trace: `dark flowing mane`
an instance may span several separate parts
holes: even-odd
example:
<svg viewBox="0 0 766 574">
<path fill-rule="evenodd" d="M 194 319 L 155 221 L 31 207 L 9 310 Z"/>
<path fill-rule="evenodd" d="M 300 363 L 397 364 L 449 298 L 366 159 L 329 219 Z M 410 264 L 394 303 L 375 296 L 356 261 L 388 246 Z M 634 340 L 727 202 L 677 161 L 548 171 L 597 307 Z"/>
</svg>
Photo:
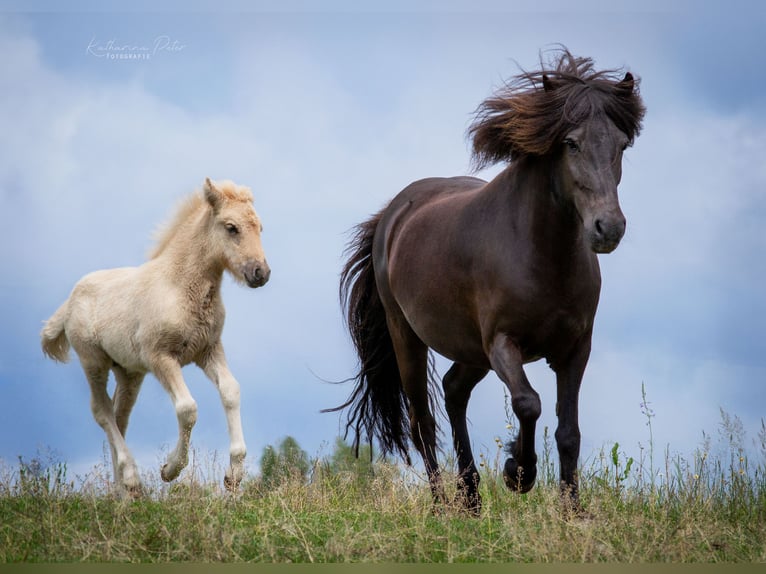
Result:
<svg viewBox="0 0 766 574">
<path fill-rule="evenodd" d="M 545 155 L 551 153 L 555 146 L 561 143 L 569 132 L 582 122 L 602 112 L 632 141 L 639 134 L 645 109 L 638 90 L 639 79 L 628 73 L 623 76 L 620 70 L 595 71 L 592 59 L 573 56 L 566 48 L 562 48 L 557 58 L 548 67 L 541 60 L 541 70 L 518 74 L 493 96 L 487 99 L 476 109 L 474 121 L 467 132 L 473 141 L 473 164 L 477 170 L 500 161 L 511 161 L 524 155 Z"/>
</svg>

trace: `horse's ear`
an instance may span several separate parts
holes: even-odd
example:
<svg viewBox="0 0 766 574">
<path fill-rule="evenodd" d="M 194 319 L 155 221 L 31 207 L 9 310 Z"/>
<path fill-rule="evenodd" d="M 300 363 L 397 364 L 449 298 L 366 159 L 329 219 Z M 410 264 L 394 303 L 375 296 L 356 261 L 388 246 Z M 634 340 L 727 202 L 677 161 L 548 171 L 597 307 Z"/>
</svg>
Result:
<svg viewBox="0 0 766 574">
<path fill-rule="evenodd" d="M 211 206 L 215 211 L 219 208 L 221 200 L 221 194 L 209 177 L 205 179 L 204 189 L 204 195 L 206 200 Z"/>
<path fill-rule="evenodd" d="M 616 92 L 623 94 L 628 95 L 632 94 L 635 86 L 634 76 L 629 72 L 627 72 L 622 80 L 616 84 L 614 88 Z"/>
</svg>

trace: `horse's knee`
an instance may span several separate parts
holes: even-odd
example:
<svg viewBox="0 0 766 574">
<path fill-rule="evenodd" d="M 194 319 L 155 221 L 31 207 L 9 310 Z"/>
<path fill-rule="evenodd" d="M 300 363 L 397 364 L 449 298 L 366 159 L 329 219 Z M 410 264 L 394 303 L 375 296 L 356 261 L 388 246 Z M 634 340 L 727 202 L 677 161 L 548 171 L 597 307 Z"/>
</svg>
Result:
<svg viewBox="0 0 766 574">
<path fill-rule="evenodd" d="M 176 412 L 179 423 L 184 428 L 189 430 L 196 424 L 198 411 L 196 402 L 191 397 L 189 399 L 178 403 L 176 406 Z"/>
<path fill-rule="evenodd" d="M 581 434 L 579 428 L 575 427 L 565 427 L 559 426 L 555 433 L 555 438 L 560 455 L 575 455 L 579 454 L 581 438 Z"/>
<path fill-rule="evenodd" d="M 221 401 L 224 408 L 227 411 L 234 409 L 239 408 L 241 399 L 240 387 L 236 380 L 231 379 L 227 384 L 220 386 L 220 391 Z"/>
<path fill-rule="evenodd" d="M 519 421 L 535 421 L 541 416 L 541 402 L 539 396 L 536 392 L 532 391 L 530 393 L 515 397 L 512 397 L 512 409 Z"/>
</svg>

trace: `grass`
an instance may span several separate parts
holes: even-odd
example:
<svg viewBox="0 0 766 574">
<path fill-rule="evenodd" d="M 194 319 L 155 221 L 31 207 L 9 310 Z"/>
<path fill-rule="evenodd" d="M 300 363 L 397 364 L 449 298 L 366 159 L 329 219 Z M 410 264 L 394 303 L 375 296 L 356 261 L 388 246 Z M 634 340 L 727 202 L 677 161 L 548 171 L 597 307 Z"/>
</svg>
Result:
<svg viewBox="0 0 766 574">
<path fill-rule="evenodd" d="M 96 468 L 76 486 L 68 476 L 64 462 L 23 462 L 0 473 L 0 562 L 241 562 L 766 562 L 766 464 L 750 462 L 742 453 L 740 435 L 721 456 L 713 456 L 708 443 L 689 462 L 666 454 L 663 478 L 648 473 L 646 461 L 633 461 L 616 445 L 598 453 L 581 469 L 581 499 L 587 510 L 587 517 L 568 517 L 561 509 L 550 438 L 544 434 L 537 486 L 527 495 L 512 494 L 502 485 L 500 449 L 494 462 L 482 458 L 482 491 L 484 506 L 481 518 L 472 518 L 449 506 L 435 513 L 426 481 L 400 465 L 384 462 L 343 470 L 333 469 L 323 460 L 315 461 L 307 477 L 291 476 L 266 489 L 259 477 L 248 478 L 237 495 L 224 494 L 218 482 L 224 471 L 205 465 L 190 468 L 180 481 L 168 486 L 149 476 L 144 477 L 146 495 L 137 501 L 112 495 L 104 465 Z M 760 444 L 766 461 L 766 427 Z M 448 489 L 455 477 L 445 472 Z M 216 481 L 200 477 L 204 474 L 216 475 Z M 724 423 L 736 428 L 736 417 Z"/>
</svg>

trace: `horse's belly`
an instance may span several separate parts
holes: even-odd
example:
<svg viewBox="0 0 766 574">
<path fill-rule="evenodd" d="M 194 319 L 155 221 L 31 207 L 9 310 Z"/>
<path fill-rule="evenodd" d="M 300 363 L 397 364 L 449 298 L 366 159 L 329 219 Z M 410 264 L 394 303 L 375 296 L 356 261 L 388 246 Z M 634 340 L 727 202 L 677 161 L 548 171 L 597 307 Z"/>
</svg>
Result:
<svg viewBox="0 0 766 574">
<path fill-rule="evenodd" d="M 131 341 L 121 341 L 117 344 L 111 344 L 108 340 L 103 342 L 104 351 L 108 354 L 112 361 L 130 373 L 144 373 L 148 372 L 148 368 L 137 349 L 133 346 Z"/>
<path fill-rule="evenodd" d="M 489 363 L 483 345 L 481 333 L 474 318 L 464 314 L 450 305 L 448 301 L 439 302 L 432 300 L 399 304 L 410 326 L 423 343 L 441 355 L 453 361 L 480 367 L 488 367 Z"/>
</svg>

